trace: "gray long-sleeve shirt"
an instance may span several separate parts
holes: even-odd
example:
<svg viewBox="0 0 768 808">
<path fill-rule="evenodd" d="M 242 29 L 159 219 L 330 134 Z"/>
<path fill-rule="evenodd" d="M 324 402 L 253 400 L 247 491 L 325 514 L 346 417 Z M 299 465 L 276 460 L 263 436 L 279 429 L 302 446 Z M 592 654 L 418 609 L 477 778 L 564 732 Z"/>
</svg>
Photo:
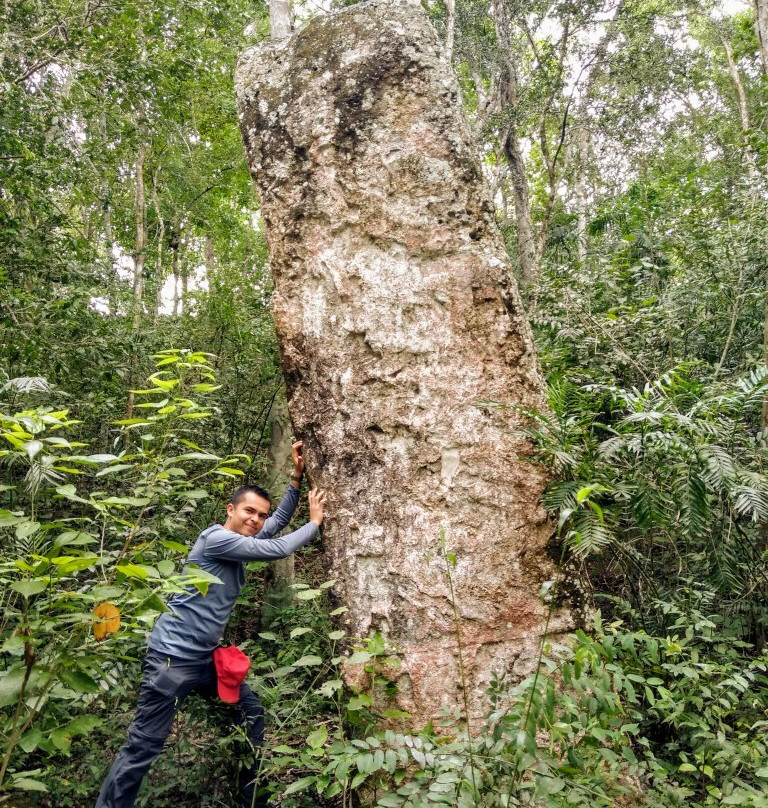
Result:
<svg viewBox="0 0 768 808">
<path fill-rule="evenodd" d="M 222 584 L 211 584 L 205 596 L 192 586 L 188 591 L 175 595 L 169 603 L 169 611 L 159 617 L 151 633 L 148 643 L 149 648 L 170 656 L 186 658 L 204 658 L 210 655 L 219 643 L 237 598 L 245 581 L 245 565 L 250 560 L 273 560 L 286 557 L 315 537 L 318 532 L 318 526 L 310 522 L 298 530 L 279 538 L 273 537 L 288 524 L 298 503 L 299 489 L 289 485 L 283 498 L 275 513 L 266 520 L 262 529 L 256 536 L 248 537 L 229 530 L 220 525 L 211 526 L 200 534 L 187 559 L 187 564 L 193 564 L 220 579 Z"/>
</svg>

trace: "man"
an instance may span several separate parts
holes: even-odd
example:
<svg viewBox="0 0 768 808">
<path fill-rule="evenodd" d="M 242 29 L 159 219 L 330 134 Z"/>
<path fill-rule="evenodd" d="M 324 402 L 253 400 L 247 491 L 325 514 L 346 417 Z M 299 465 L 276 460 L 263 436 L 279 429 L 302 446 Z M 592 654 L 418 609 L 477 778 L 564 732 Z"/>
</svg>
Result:
<svg viewBox="0 0 768 808">
<path fill-rule="evenodd" d="M 208 698 L 216 698 L 217 678 L 212 655 L 218 645 L 245 579 L 245 564 L 254 560 L 273 560 L 286 557 L 315 537 L 323 520 L 325 500 L 323 491 L 309 491 L 310 521 L 300 529 L 283 537 L 273 537 L 289 523 L 298 502 L 304 467 L 301 441 L 292 444 L 291 453 L 294 469 L 289 486 L 274 515 L 269 516 L 270 503 L 269 494 L 258 486 L 244 486 L 236 491 L 227 507 L 227 518 L 223 525 L 210 526 L 200 534 L 188 557 L 187 561 L 220 578 L 222 584 L 211 584 L 206 597 L 195 589 L 173 596 L 168 611 L 159 617 L 150 636 L 138 704 L 125 741 L 102 786 L 95 808 L 130 808 L 134 803 L 143 777 L 161 750 L 170 730 L 175 714 L 187 695 L 197 692 Z M 245 683 L 240 684 L 240 721 L 253 747 L 257 749 L 263 744 L 264 712 L 256 696 Z M 257 792 L 258 759 L 251 767 L 242 771 L 238 799 L 243 808 L 256 808 L 267 805 Z"/>
</svg>

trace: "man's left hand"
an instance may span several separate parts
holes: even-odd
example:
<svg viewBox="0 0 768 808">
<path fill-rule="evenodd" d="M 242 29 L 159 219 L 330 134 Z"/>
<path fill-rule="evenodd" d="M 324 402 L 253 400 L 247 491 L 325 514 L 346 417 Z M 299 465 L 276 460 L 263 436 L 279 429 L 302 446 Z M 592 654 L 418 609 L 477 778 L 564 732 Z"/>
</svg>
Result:
<svg viewBox="0 0 768 808">
<path fill-rule="evenodd" d="M 303 475 L 305 466 L 302 450 L 303 450 L 303 441 L 300 440 L 293 443 L 291 447 L 291 456 L 294 466 L 293 476 L 299 478 Z"/>
</svg>

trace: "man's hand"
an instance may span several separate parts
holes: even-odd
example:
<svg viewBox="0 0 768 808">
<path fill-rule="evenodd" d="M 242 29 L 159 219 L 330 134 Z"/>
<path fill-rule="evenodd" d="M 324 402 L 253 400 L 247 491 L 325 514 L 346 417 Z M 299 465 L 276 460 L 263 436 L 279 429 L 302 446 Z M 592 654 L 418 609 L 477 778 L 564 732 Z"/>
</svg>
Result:
<svg viewBox="0 0 768 808">
<path fill-rule="evenodd" d="M 324 491 L 316 489 L 309 490 L 308 500 L 309 499 L 310 521 L 320 526 L 322 524 L 324 516 L 324 508 L 326 500 L 326 495 Z"/>
<path fill-rule="evenodd" d="M 294 469 L 291 476 L 291 485 L 296 488 L 300 488 L 301 484 L 301 478 L 304 472 L 303 441 L 295 441 L 291 447 L 291 457 L 294 465 Z"/>
</svg>

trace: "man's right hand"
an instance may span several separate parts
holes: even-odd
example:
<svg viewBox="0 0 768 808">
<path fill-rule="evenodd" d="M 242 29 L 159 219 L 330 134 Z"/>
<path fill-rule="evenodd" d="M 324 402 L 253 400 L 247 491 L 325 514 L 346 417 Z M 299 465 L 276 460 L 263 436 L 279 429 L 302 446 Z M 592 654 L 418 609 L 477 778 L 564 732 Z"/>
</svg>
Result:
<svg viewBox="0 0 768 808">
<path fill-rule="evenodd" d="M 310 515 L 310 521 L 319 526 L 322 524 L 324 516 L 324 508 L 326 500 L 326 495 L 324 491 L 317 489 L 311 489 L 308 494 Z"/>
</svg>

